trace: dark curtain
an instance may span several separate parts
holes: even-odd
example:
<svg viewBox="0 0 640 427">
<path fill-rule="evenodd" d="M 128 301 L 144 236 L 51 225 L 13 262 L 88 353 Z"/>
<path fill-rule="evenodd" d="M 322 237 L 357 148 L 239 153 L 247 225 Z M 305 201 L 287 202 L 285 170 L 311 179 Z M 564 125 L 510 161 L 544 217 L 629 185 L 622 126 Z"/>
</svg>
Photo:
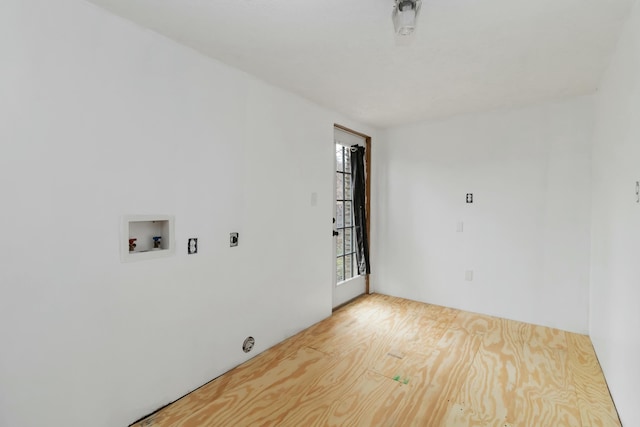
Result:
<svg viewBox="0 0 640 427">
<path fill-rule="evenodd" d="M 367 231 L 366 204 L 366 193 L 365 160 L 365 147 L 357 145 L 351 147 L 352 196 L 354 213 L 354 220 L 356 239 L 356 257 L 358 265 L 358 274 L 370 273 L 369 251 Z"/>
</svg>

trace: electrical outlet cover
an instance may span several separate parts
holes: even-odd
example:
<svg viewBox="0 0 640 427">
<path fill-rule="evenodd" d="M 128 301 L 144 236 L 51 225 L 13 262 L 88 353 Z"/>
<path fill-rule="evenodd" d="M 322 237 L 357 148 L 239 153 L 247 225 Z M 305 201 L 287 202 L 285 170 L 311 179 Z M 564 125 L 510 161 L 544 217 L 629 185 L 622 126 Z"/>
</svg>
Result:
<svg viewBox="0 0 640 427">
<path fill-rule="evenodd" d="M 196 238 L 189 238 L 188 241 L 188 254 L 197 254 L 198 250 L 198 239 Z"/>
<path fill-rule="evenodd" d="M 231 233 L 230 234 L 230 247 L 234 247 L 238 246 L 239 234 L 238 232 L 233 232 Z"/>
</svg>

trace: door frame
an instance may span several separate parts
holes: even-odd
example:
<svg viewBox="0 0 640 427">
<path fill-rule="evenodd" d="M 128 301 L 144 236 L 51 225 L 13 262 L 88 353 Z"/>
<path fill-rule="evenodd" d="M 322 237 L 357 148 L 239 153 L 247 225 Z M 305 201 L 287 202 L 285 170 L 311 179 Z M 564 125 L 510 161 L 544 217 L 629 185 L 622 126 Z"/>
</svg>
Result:
<svg viewBox="0 0 640 427">
<path fill-rule="evenodd" d="M 369 252 L 371 248 L 371 235 L 370 231 L 371 221 L 371 143 L 372 138 L 370 136 L 354 130 L 340 124 L 334 123 L 334 129 L 338 129 L 347 132 L 365 139 L 365 199 L 366 197 L 365 206 L 365 211 L 367 219 L 367 224 L 366 229 L 369 246 Z M 370 289 L 369 274 L 365 274 L 365 294 L 371 294 Z"/>
</svg>

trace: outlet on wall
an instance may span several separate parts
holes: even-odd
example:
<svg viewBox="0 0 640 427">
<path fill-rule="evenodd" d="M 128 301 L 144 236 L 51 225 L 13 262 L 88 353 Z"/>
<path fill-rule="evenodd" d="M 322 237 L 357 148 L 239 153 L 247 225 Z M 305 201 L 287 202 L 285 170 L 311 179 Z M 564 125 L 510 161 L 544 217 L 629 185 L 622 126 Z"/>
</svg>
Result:
<svg viewBox="0 0 640 427">
<path fill-rule="evenodd" d="M 198 250 L 198 239 L 196 238 L 189 238 L 188 241 L 188 254 L 197 254 Z"/>
</svg>

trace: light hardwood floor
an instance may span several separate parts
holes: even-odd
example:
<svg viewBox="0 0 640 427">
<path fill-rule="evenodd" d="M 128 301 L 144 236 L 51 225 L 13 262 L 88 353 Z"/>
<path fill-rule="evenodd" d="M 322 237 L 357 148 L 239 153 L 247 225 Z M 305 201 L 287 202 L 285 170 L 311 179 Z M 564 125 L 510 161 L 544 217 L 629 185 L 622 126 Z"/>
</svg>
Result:
<svg viewBox="0 0 640 427">
<path fill-rule="evenodd" d="M 487 426 L 498 427 L 621 426 L 589 338 L 564 331 L 375 294 L 362 297 L 337 311 L 329 318 L 270 349 L 135 425 L 139 427 L 260 426 Z"/>
</svg>

